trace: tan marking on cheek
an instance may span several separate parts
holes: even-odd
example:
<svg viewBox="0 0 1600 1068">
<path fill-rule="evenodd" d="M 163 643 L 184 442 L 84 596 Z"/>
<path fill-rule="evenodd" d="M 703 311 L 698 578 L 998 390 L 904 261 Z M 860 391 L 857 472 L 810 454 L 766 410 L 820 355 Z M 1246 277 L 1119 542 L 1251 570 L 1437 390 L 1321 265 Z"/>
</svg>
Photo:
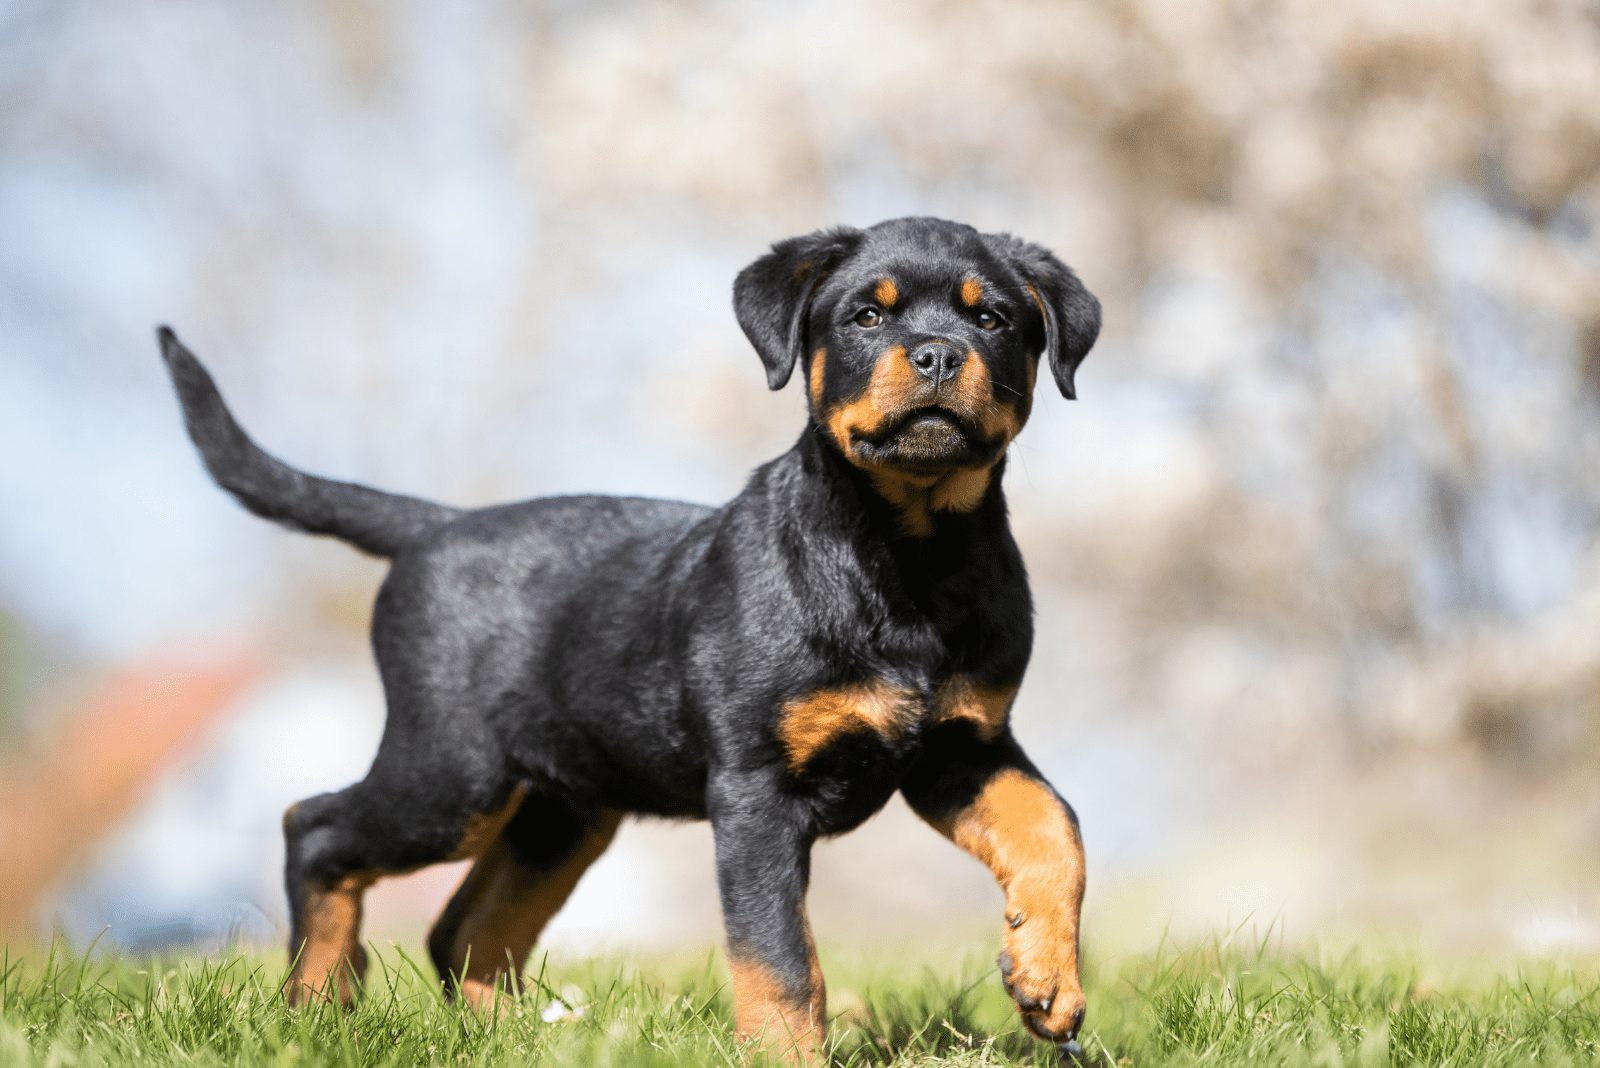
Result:
<svg viewBox="0 0 1600 1068">
<path fill-rule="evenodd" d="M 742 1040 L 757 1038 L 791 1063 L 812 1061 L 826 1037 L 826 1012 L 823 980 L 809 924 L 805 928 L 809 955 L 810 997 L 798 1000 L 788 992 L 783 981 L 759 960 L 729 955 L 728 964 L 734 990 L 735 1035 Z"/>
<path fill-rule="evenodd" d="M 935 695 L 934 708 L 934 721 L 939 722 L 961 719 L 974 723 L 980 738 L 987 741 L 995 737 L 1005 725 L 1017 692 L 1017 687 L 989 687 L 976 684 L 968 677 L 960 676 L 945 684 Z"/>
<path fill-rule="evenodd" d="M 514 857 L 502 840 L 493 844 L 469 871 L 451 904 L 460 901 L 460 910 L 448 939 L 451 972 L 460 979 L 463 999 L 480 1011 L 498 1011 L 504 1007 L 501 997 L 516 993 L 518 975 L 543 929 L 567 900 L 581 877 L 612 841 L 621 818 L 617 813 L 607 812 L 584 835 L 572 853 L 553 870 L 536 873 Z M 454 906 L 440 922 L 447 923 Z"/>
<path fill-rule="evenodd" d="M 291 1004 L 299 1004 L 312 997 L 335 998 L 342 1004 L 353 1003 L 359 981 L 365 971 L 366 953 L 359 939 L 363 895 L 376 879 L 376 873 L 355 873 L 327 887 L 312 888 L 306 893 L 302 922 L 303 944 L 291 950 L 298 955 L 284 991 Z"/>
<path fill-rule="evenodd" d="M 971 308 L 976 306 L 982 301 L 984 294 L 983 286 L 980 280 L 973 276 L 968 276 L 962 283 L 960 289 L 960 298 L 964 306 Z"/>
<path fill-rule="evenodd" d="M 919 538 L 932 534 L 932 513 L 940 511 L 970 512 L 982 504 L 992 476 L 993 466 L 922 475 L 871 466 L 860 459 L 855 442 L 856 434 L 872 435 L 905 410 L 924 400 L 928 382 L 916 374 L 903 345 L 888 348 L 876 363 L 871 380 L 859 398 L 835 408 L 823 421 L 828 433 L 850 461 L 868 472 L 875 490 L 899 511 L 904 532 Z M 1014 408 L 995 399 L 987 364 L 972 350 L 948 388 L 947 402 L 972 414 L 982 435 L 1004 449 L 1020 427 Z"/>
<path fill-rule="evenodd" d="M 1001 443 L 1002 450 L 1020 432 L 1021 424 L 1017 409 L 1011 404 L 997 399 L 987 362 L 974 350 L 969 350 L 960 370 L 950 386 L 950 397 L 964 410 L 970 413 L 978 422 L 980 431 L 988 441 Z"/>
<path fill-rule="evenodd" d="M 969 350 L 966 359 L 950 387 L 951 397 L 977 420 L 980 432 L 986 440 L 998 445 L 1002 452 L 1019 433 L 1031 407 L 1033 363 L 1028 361 L 1028 390 L 1019 398 L 1002 400 L 997 396 L 987 363 L 975 350 Z"/>
<path fill-rule="evenodd" d="M 786 702 L 779 719 L 778 734 L 786 752 L 789 769 L 797 773 L 823 748 L 842 734 L 864 728 L 890 740 L 898 735 L 916 718 L 918 702 L 915 692 L 881 682 L 823 690 Z"/>
<path fill-rule="evenodd" d="M 879 280 L 876 285 L 874 291 L 875 300 L 882 306 L 887 309 L 893 308 L 898 301 L 899 293 L 897 285 L 892 278 L 885 277 Z"/>
<path fill-rule="evenodd" d="M 879 356 L 868 384 L 860 397 L 837 408 L 828 418 L 827 427 L 836 444 L 857 466 L 862 466 L 853 441 L 855 431 L 872 435 L 913 402 L 915 391 L 921 388 L 921 381 L 910 363 L 905 346 L 894 345 Z"/>
<path fill-rule="evenodd" d="M 813 354 L 808 381 L 809 395 L 814 413 L 820 412 L 825 382 L 825 369 L 826 351 L 825 347 L 818 347 Z"/>
</svg>

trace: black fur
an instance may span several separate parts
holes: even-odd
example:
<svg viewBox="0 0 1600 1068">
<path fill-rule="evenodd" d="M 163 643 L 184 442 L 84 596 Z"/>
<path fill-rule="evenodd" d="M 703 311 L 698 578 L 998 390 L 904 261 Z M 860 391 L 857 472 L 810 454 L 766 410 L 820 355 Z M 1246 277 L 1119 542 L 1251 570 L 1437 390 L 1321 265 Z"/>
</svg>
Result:
<svg viewBox="0 0 1600 1068">
<path fill-rule="evenodd" d="M 828 688 L 882 681 L 919 696 L 925 713 L 944 682 L 959 675 L 998 687 L 1020 683 L 1033 641 L 1032 610 L 1022 561 L 1008 528 L 998 465 L 971 510 L 938 512 L 921 536 L 907 532 L 899 509 L 823 429 L 817 410 L 792 449 L 757 469 L 741 494 L 719 509 L 668 501 L 590 496 L 550 499 L 465 511 L 299 474 L 265 454 L 237 426 L 199 363 L 165 327 L 159 337 L 193 438 L 214 478 L 254 513 L 394 559 L 373 612 L 373 643 L 389 706 L 388 727 L 364 781 L 298 804 L 286 819 L 289 890 L 298 921 L 306 893 L 357 873 L 397 872 L 448 858 L 470 820 L 527 791 L 505 839 L 531 871 L 560 862 L 604 812 L 712 820 L 731 952 L 765 965 L 799 999 L 811 985 L 802 915 L 812 841 L 856 827 L 903 787 L 916 809 L 939 821 L 969 803 L 996 768 L 1036 773 L 1005 728 L 985 741 L 965 722 L 936 723 L 924 713 L 896 737 L 846 729 L 796 771 L 789 765 L 779 728 L 785 703 Z M 778 389 L 818 345 L 829 351 L 817 405 L 854 395 L 871 374 L 873 336 L 852 323 L 856 303 L 880 274 L 895 271 L 906 293 L 893 324 L 908 344 L 934 333 L 981 353 L 997 391 L 1025 417 L 1033 365 L 1045 351 L 1064 395 L 1099 326 L 1098 304 L 1062 264 L 1039 247 L 936 220 L 913 218 L 864 230 L 836 229 L 781 243 L 737 278 L 736 315 Z M 973 272 L 987 279 L 986 304 L 1004 319 L 1002 331 L 981 331 L 969 310 L 940 296 Z M 994 462 L 968 439 L 961 463 Z M 456 921 L 449 910 L 435 935 L 447 939 Z M 1032 284 L 1047 304 L 1043 316 L 1025 292 Z M 870 445 L 893 459 L 893 439 Z"/>
<path fill-rule="evenodd" d="M 157 331 L 161 349 L 182 405 L 187 428 L 212 476 L 252 513 L 301 531 L 335 536 L 372 555 L 392 556 L 418 536 L 462 515 L 459 509 L 376 490 L 369 487 L 310 476 L 285 465 L 256 446 L 230 414 L 205 367 L 180 343 L 170 328 L 163 326 Z"/>
</svg>

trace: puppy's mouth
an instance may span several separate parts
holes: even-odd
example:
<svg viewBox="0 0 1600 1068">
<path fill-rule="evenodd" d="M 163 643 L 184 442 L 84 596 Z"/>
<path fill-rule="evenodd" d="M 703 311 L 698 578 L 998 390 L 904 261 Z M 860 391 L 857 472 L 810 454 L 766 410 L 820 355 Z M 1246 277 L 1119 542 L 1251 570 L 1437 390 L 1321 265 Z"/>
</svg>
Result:
<svg viewBox="0 0 1600 1068">
<path fill-rule="evenodd" d="M 852 433 L 855 450 L 860 459 L 870 464 L 931 472 L 985 464 L 993 459 L 998 450 L 994 444 L 985 442 L 973 420 L 961 413 L 941 405 L 929 405 L 909 409 L 887 421 L 883 426 L 870 432 L 857 430 Z"/>
</svg>

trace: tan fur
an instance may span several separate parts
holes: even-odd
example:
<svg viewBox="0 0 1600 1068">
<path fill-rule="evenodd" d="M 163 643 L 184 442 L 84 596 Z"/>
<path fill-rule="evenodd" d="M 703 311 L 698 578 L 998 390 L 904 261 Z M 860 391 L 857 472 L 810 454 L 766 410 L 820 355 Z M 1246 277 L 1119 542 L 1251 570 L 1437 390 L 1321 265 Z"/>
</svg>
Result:
<svg viewBox="0 0 1600 1068">
<path fill-rule="evenodd" d="M 895 737 L 913 721 L 919 712 L 917 694 L 879 681 L 861 685 L 820 691 L 785 703 L 780 717 L 778 731 L 791 770 L 798 771 L 819 751 L 840 734 L 864 727 L 884 737 Z"/>
<path fill-rule="evenodd" d="M 985 467 L 953 470 L 947 474 L 919 475 L 879 469 L 869 469 L 871 481 L 879 493 L 899 511 L 903 529 L 913 536 L 927 536 L 932 533 L 933 513 L 946 511 L 967 512 L 974 510 L 981 504 L 987 492 L 993 473 L 993 465 Z"/>
<path fill-rule="evenodd" d="M 975 510 L 981 503 L 987 493 L 992 473 L 992 467 L 956 470 L 944 478 L 932 488 L 929 500 L 929 509 L 934 512 L 943 511 L 968 512 Z"/>
<path fill-rule="evenodd" d="M 462 834 L 460 843 L 450 856 L 449 860 L 461 860 L 479 856 L 489 845 L 497 840 L 506 825 L 521 805 L 526 793 L 527 785 L 519 783 L 514 789 L 511 796 L 501 808 L 489 813 L 474 814 L 469 818 Z"/>
<path fill-rule="evenodd" d="M 973 350 L 969 350 L 961 367 L 950 386 L 949 396 L 960 407 L 973 414 L 984 437 L 990 440 L 1003 440 L 1006 445 L 1019 433 L 1026 412 L 1019 413 L 1015 404 L 1001 401 L 996 398 L 987 363 Z"/>
<path fill-rule="evenodd" d="M 899 299 L 899 294 L 897 285 L 893 279 L 885 277 L 879 280 L 874 289 L 874 297 L 879 304 L 886 309 L 893 308 Z"/>
<path fill-rule="evenodd" d="M 312 997 L 335 998 L 343 1005 L 354 1001 L 357 985 L 364 974 L 366 953 L 359 940 L 363 893 L 375 880 L 375 874 L 363 873 L 347 877 L 330 887 L 311 889 L 306 896 L 302 929 L 306 935 L 285 989 L 290 1004 L 300 1004 Z"/>
<path fill-rule="evenodd" d="M 904 345 L 887 348 L 877 361 L 867 387 L 858 398 L 841 405 L 823 417 L 816 399 L 820 394 L 822 360 L 814 356 L 811 371 L 812 406 L 838 447 L 851 462 L 869 473 L 875 489 L 899 511 L 905 532 L 920 537 L 932 534 L 934 513 L 973 511 L 982 503 L 992 478 L 993 467 L 953 469 L 943 474 L 910 473 L 869 464 L 860 457 L 855 436 L 875 434 L 920 399 L 924 383 L 911 363 Z M 1027 395 L 1010 404 L 996 399 L 987 365 L 976 352 L 969 350 L 959 371 L 947 387 L 946 402 L 972 415 L 986 440 L 1001 442 L 1002 453 L 1020 430 L 1031 403 Z"/>
<path fill-rule="evenodd" d="M 733 981 L 735 1030 L 739 1040 L 757 1039 L 791 1063 L 813 1061 L 825 1041 L 827 1025 L 824 981 L 809 922 L 802 917 L 808 949 L 811 997 L 803 1002 L 790 998 L 780 979 L 761 962 L 731 955 L 728 964 Z"/>
<path fill-rule="evenodd" d="M 808 393 L 811 403 L 813 413 L 820 413 L 821 409 L 825 383 L 826 347 L 818 347 L 813 354 L 808 377 Z"/>
<path fill-rule="evenodd" d="M 449 957 L 452 971 L 461 978 L 461 995 L 480 1011 L 497 1009 L 501 995 L 515 993 L 518 974 L 546 924 L 561 908 L 584 873 L 611 843 L 621 819 L 617 813 L 608 813 L 582 839 L 572 855 L 552 872 L 534 873 L 516 859 L 502 840 L 491 844 L 467 874 L 458 893 L 465 896 L 466 906 L 450 944 Z"/>
<path fill-rule="evenodd" d="M 942 685 L 935 696 L 933 717 L 936 722 L 957 719 L 964 719 L 974 724 L 981 739 L 989 740 L 995 737 L 1005 725 L 1017 692 L 1017 687 L 986 687 L 978 685 L 966 676 L 959 676 Z"/>
<path fill-rule="evenodd" d="M 969 276 L 963 280 L 960 289 L 960 297 L 963 304 L 969 308 L 977 306 L 983 300 L 984 292 L 981 281 L 975 277 Z"/>
<path fill-rule="evenodd" d="M 291 1004 L 299 1004 L 310 996 L 336 996 L 341 1003 L 350 1003 L 355 997 L 355 987 L 365 970 L 366 954 L 360 940 L 364 893 L 382 876 L 404 874 L 404 871 L 355 873 L 327 887 L 307 888 L 301 928 L 306 934 L 285 991 Z M 479 856 L 495 842 L 522 802 L 527 788 L 520 783 L 499 810 L 471 815 L 463 827 L 460 842 L 448 859 L 457 860 Z M 292 823 L 299 803 L 290 805 L 283 816 L 286 827 Z"/>
<path fill-rule="evenodd" d="M 1051 1008 L 1024 1014 L 1024 1021 L 1035 1033 L 1064 1031 L 1084 1002 L 1078 971 L 1078 925 L 1085 884 L 1083 851 L 1078 831 L 1055 794 L 1040 781 L 1016 769 L 1005 769 L 990 779 L 970 805 L 936 828 L 991 869 L 1006 896 L 1006 915 L 1017 922 L 1005 933 L 1005 948 L 1014 963 L 1009 982 L 1020 992 L 1040 1000 L 1049 999 Z"/>
</svg>

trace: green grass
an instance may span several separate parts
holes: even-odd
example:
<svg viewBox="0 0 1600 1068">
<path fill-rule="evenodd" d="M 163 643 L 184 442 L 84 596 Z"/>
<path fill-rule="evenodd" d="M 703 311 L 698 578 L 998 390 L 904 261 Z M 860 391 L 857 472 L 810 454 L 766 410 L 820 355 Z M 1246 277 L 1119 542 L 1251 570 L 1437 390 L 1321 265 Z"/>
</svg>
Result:
<svg viewBox="0 0 1600 1068">
<path fill-rule="evenodd" d="M 375 962 L 361 1006 L 350 1013 L 326 1006 L 289 1011 L 278 996 L 283 964 L 273 956 L 151 961 L 58 953 L 0 958 L 0 1066 L 185 1065 L 715 1065 L 765 1062 L 732 1039 L 724 975 L 718 962 L 642 969 L 613 960 L 546 964 L 511 1013 L 487 1019 L 443 1001 L 428 969 L 392 949 Z M 1090 1020 L 1084 1044 L 1091 1063 L 1117 1065 L 1588 1065 L 1600 1063 L 1600 983 L 1593 972 L 1536 963 L 1503 973 L 1435 980 L 1416 964 L 1213 946 L 1089 964 Z M 989 963 L 933 968 L 825 956 L 834 1019 L 830 1045 L 837 1066 L 1057 1064 L 1053 1051 L 1022 1034 Z M 563 1005 L 581 1010 L 546 1023 Z"/>
</svg>

